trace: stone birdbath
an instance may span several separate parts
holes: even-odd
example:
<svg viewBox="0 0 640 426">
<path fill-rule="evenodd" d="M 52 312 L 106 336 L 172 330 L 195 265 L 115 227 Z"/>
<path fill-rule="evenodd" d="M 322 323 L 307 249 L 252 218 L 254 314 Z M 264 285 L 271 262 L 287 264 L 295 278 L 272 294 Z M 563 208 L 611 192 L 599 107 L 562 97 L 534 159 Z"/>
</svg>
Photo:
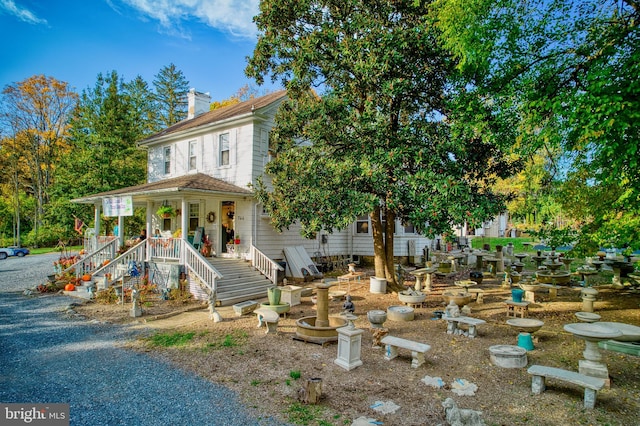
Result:
<svg viewBox="0 0 640 426">
<path fill-rule="evenodd" d="M 582 323 L 573 323 L 564 325 L 564 330 L 585 341 L 585 349 L 583 353 L 584 359 L 579 361 L 579 373 L 604 379 L 607 387 L 610 387 L 610 382 L 608 370 L 605 362 L 603 362 L 603 356 L 598 347 L 598 342 L 605 340 L 620 338 L 624 334 L 619 330 L 608 325 L 604 325 L 598 322 L 590 323 L 580 322 Z"/>
<path fill-rule="evenodd" d="M 454 281 L 454 284 L 459 287 L 462 287 L 464 290 L 464 294 L 469 294 L 469 290 L 468 292 L 469 287 L 476 286 L 477 282 L 470 280 L 462 280 L 458 281 Z"/>
<path fill-rule="evenodd" d="M 519 285 L 520 288 L 525 291 L 524 300 L 528 301 L 532 303 L 535 303 L 535 291 L 539 289 L 541 285 L 533 282 L 528 281 L 526 282 L 520 282 Z"/>
<path fill-rule="evenodd" d="M 543 261 L 547 260 L 547 256 L 537 255 L 536 256 L 532 256 L 531 258 L 535 263 L 536 261 L 536 269 L 540 268 L 540 265 L 541 267 Z"/>
<path fill-rule="evenodd" d="M 517 258 L 519 263 L 524 263 L 523 260 L 530 255 L 526 254 L 527 253 L 518 253 L 513 256 L 516 258 Z"/>
<path fill-rule="evenodd" d="M 566 270 L 569 271 L 570 271 L 570 264 L 576 259 L 567 257 L 561 257 L 560 260 L 564 265 Z"/>
<path fill-rule="evenodd" d="M 432 283 L 432 274 L 436 272 L 437 268 L 430 267 L 432 268 L 421 268 L 410 272 L 410 274 L 416 277 L 416 281 L 414 289 L 417 291 L 423 291 L 430 292 Z"/>
<path fill-rule="evenodd" d="M 598 271 L 600 271 L 602 266 L 605 262 L 601 260 L 592 260 L 591 263 L 596 269 Z"/>
<path fill-rule="evenodd" d="M 622 335 L 612 340 L 627 342 L 640 342 L 640 327 L 633 325 L 624 323 L 614 322 L 599 322 L 599 324 L 605 325 L 617 329 L 622 333 Z"/>
<path fill-rule="evenodd" d="M 589 285 L 588 281 L 588 277 L 594 275 L 598 274 L 598 271 L 595 269 L 585 265 L 577 269 L 576 272 L 580 274 L 585 287 L 588 287 Z"/>
<path fill-rule="evenodd" d="M 586 312 L 580 311 L 573 314 L 582 322 L 591 323 L 599 321 L 601 318 L 601 316 L 597 314 L 590 312 Z"/>
<path fill-rule="evenodd" d="M 471 253 L 476 256 L 476 270 L 481 271 L 483 271 L 483 257 L 490 254 L 484 251 L 478 250 Z"/>
<path fill-rule="evenodd" d="M 615 261 L 608 262 L 613 270 L 614 274 L 612 281 L 612 285 L 617 288 L 622 288 L 623 286 L 621 279 L 621 272 L 622 268 L 627 267 L 631 265 L 630 263 L 624 261 L 614 260 Z"/>
<path fill-rule="evenodd" d="M 419 291 L 409 289 L 409 290 L 400 291 L 398 294 L 399 300 L 409 306 L 414 307 L 421 307 L 423 303 L 426 298 L 426 294 Z"/>
<path fill-rule="evenodd" d="M 544 322 L 536 319 L 530 318 L 513 318 L 506 321 L 506 323 L 514 329 L 519 332 L 518 341 L 524 340 L 529 342 L 531 348 L 533 348 L 533 341 L 531 335 L 539 330 L 544 324 Z"/>
</svg>

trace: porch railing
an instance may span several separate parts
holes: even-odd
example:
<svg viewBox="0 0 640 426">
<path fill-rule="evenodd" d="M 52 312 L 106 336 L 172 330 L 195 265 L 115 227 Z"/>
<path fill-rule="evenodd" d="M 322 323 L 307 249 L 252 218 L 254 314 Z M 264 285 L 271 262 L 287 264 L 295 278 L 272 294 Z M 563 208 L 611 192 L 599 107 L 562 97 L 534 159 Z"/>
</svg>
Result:
<svg viewBox="0 0 640 426">
<path fill-rule="evenodd" d="M 179 240 L 183 242 L 182 247 L 184 247 L 184 263 L 186 268 L 187 268 L 213 293 L 217 292 L 216 280 L 224 277 L 215 267 L 214 267 L 190 244 L 183 240 Z"/>
<path fill-rule="evenodd" d="M 105 242 L 101 247 L 94 251 L 89 253 L 76 263 L 61 271 L 61 275 L 73 271 L 77 277 L 78 277 L 86 273 L 92 273 L 101 268 L 105 261 L 110 261 L 115 257 L 119 247 L 119 242 L 118 238 L 112 238 Z"/>
<path fill-rule="evenodd" d="M 109 273 L 108 284 L 110 284 L 126 275 L 131 262 L 142 263 L 146 260 L 146 249 L 147 241 L 145 240 L 136 244 L 123 254 L 113 259 L 107 264 L 94 271 L 94 276 L 107 276 Z"/>
<path fill-rule="evenodd" d="M 277 285 L 278 279 L 278 271 L 284 271 L 284 268 L 279 264 L 273 260 L 268 257 L 258 249 L 255 246 L 251 245 L 250 250 L 250 254 L 251 260 L 253 267 L 259 271 L 269 279 L 273 283 Z"/>
<path fill-rule="evenodd" d="M 174 260 L 179 261 L 181 258 L 181 251 L 182 239 L 176 238 L 158 238 L 155 237 L 148 239 L 148 249 L 149 259 L 153 259 Z"/>
</svg>

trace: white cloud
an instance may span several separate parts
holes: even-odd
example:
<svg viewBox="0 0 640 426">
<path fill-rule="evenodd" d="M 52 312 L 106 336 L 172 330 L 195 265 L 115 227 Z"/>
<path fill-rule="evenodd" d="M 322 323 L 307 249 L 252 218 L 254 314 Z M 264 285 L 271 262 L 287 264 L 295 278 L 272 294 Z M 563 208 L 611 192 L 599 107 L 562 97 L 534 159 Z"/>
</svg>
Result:
<svg viewBox="0 0 640 426">
<path fill-rule="evenodd" d="M 239 37 L 248 38 L 255 38 L 257 31 L 252 19 L 259 11 L 259 0 L 120 0 L 139 11 L 145 16 L 157 20 L 167 31 L 182 33 L 181 36 L 188 37 L 182 30 L 182 21 L 194 18 L 199 20 L 209 26 Z"/>
<path fill-rule="evenodd" d="M 30 11 L 15 4 L 14 0 L 0 0 L 0 10 L 3 10 L 9 14 L 13 15 L 22 21 L 33 24 L 47 24 L 47 21 L 38 17 Z"/>
</svg>

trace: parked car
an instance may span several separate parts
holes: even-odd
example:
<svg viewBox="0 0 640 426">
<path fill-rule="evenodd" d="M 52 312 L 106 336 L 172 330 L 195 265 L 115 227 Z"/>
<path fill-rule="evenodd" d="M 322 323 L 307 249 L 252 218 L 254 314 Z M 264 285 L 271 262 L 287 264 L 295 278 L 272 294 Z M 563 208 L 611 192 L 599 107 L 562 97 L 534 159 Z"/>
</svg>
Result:
<svg viewBox="0 0 640 426">
<path fill-rule="evenodd" d="M 29 249 L 22 247 L 11 246 L 4 248 L 0 248 L 0 259 L 5 259 L 10 256 L 24 257 L 24 256 L 29 254 L 30 253 Z"/>
</svg>

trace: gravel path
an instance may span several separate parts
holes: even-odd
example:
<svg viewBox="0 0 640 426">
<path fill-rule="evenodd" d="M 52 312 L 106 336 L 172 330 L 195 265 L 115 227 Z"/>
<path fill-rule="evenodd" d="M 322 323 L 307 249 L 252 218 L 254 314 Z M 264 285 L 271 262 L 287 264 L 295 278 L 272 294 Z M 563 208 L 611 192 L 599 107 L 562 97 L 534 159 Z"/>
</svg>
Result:
<svg viewBox="0 0 640 426">
<path fill-rule="evenodd" d="M 39 255 L 7 259 L 0 262 L 0 401 L 27 403 L 70 403 L 71 425 L 256 425 L 275 425 L 280 424 L 270 419 L 257 419 L 251 416 L 232 391 L 165 363 L 118 346 L 133 335 L 134 331 L 126 327 L 93 323 L 67 317 L 63 310 L 77 299 L 58 295 L 23 296 L 22 291 L 44 281 L 51 270 L 55 255 Z"/>
</svg>

